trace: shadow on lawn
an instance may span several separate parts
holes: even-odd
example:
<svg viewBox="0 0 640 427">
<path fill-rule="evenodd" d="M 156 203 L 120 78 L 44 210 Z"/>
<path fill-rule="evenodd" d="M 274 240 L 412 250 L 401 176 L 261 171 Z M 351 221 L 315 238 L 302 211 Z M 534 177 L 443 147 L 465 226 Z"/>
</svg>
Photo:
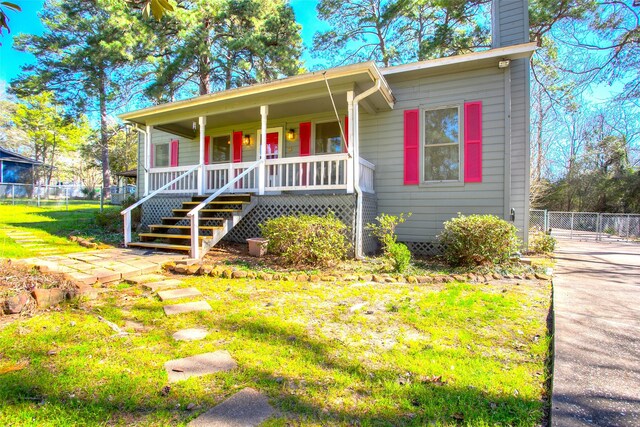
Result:
<svg viewBox="0 0 640 427">
<path fill-rule="evenodd" d="M 54 221 L 14 222 L 7 222 L 8 226 L 21 227 L 39 230 L 58 237 L 67 238 L 72 235 L 79 235 L 92 238 L 97 244 L 116 245 L 122 242 L 122 231 L 114 231 L 115 229 L 122 230 L 121 224 L 112 230 L 108 230 L 99 226 L 96 222 L 96 214 L 100 211 L 97 209 L 80 209 L 70 211 L 48 211 L 38 212 L 37 215 L 52 219 Z M 114 210 L 115 208 L 111 207 L 107 209 Z"/>
<path fill-rule="evenodd" d="M 343 355 L 334 355 L 335 342 L 327 342 L 309 337 L 301 326 L 293 325 L 282 326 L 251 318 L 236 320 L 224 320 L 216 326 L 231 333 L 247 349 L 265 345 L 287 348 L 295 359 L 309 369 L 327 374 L 303 379 L 298 375 L 287 374 L 287 366 L 279 366 L 277 372 L 268 369 L 243 367 L 242 362 L 236 371 L 207 379 L 225 388 L 225 396 L 208 394 L 180 396 L 181 386 L 176 384 L 168 397 L 146 396 L 140 390 L 160 390 L 164 380 L 158 380 L 162 374 L 132 376 L 124 373 L 108 380 L 103 378 L 82 396 L 69 397 L 74 387 L 60 382 L 59 377 L 43 364 L 33 364 L 30 369 L 0 376 L 0 398 L 5 408 L 0 408 L 0 415 L 13 405 L 18 405 L 22 402 L 42 402 L 77 419 L 83 425 L 102 424 L 106 421 L 133 423 L 146 416 L 154 417 L 153 413 L 165 413 L 174 423 L 187 421 L 239 389 L 247 386 L 259 389 L 269 395 L 271 403 L 280 410 L 281 416 L 302 426 L 307 419 L 323 425 L 424 426 L 431 423 L 449 425 L 523 425 L 536 426 L 543 422 L 543 409 L 547 403 L 511 395 L 497 395 L 471 387 L 461 387 L 408 376 L 404 370 L 365 367 L 356 359 L 350 357 L 349 348 L 345 345 Z M 317 404 L 319 397 L 326 396 L 326 391 L 333 388 L 336 396 L 350 395 L 352 403 L 329 402 Z M 203 405 L 198 413 L 175 408 L 178 402 L 183 409 L 190 401 Z M 60 366 L 55 369 L 70 369 Z"/>
</svg>

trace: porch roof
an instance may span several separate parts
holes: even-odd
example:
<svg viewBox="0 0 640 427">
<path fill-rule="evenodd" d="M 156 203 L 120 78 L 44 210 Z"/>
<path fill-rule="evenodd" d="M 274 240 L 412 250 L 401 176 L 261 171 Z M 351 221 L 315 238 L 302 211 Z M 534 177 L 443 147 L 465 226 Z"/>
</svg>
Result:
<svg viewBox="0 0 640 427">
<path fill-rule="evenodd" d="M 192 123 L 197 117 L 206 116 L 208 123 L 219 123 L 227 125 L 253 121 L 259 118 L 259 106 L 269 104 L 269 119 L 322 112 L 333 111 L 325 80 L 329 83 L 337 108 L 342 111 L 347 108 L 346 96 L 338 96 L 352 89 L 356 94 L 372 87 L 377 81 L 381 82 L 380 89 L 374 94 L 368 97 L 363 107 L 373 112 L 391 110 L 395 101 L 390 88 L 374 62 L 370 61 L 295 76 L 271 82 L 258 84 L 209 94 L 189 99 L 146 108 L 122 114 L 118 117 L 124 120 L 142 125 L 154 125 L 175 133 L 193 137 Z"/>
</svg>

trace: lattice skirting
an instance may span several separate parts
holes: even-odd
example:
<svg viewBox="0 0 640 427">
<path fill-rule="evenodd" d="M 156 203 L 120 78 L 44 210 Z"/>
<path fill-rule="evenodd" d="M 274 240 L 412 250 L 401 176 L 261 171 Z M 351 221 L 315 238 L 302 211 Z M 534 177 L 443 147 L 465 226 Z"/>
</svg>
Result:
<svg viewBox="0 0 640 427">
<path fill-rule="evenodd" d="M 145 230 L 152 224 L 161 224 L 161 218 L 171 216 L 172 209 L 176 209 L 181 207 L 183 202 L 192 200 L 190 195 L 160 195 L 152 198 L 142 204 L 142 215 L 141 228 Z"/>
<path fill-rule="evenodd" d="M 427 242 L 404 242 L 408 247 L 411 252 L 415 255 L 439 255 L 443 253 L 444 248 L 439 242 L 435 241 L 431 241 Z"/>
<path fill-rule="evenodd" d="M 347 225 L 349 241 L 353 242 L 354 238 L 353 232 L 355 223 L 355 195 L 280 195 L 252 196 L 257 205 L 226 235 L 225 240 L 245 243 L 247 238 L 261 236 L 259 225 L 269 219 L 287 215 L 303 214 L 323 216 L 331 212 Z"/>
<path fill-rule="evenodd" d="M 377 212 L 377 197 L 373 194 L 363 193 L 363 250 L 364 254 L 369 255 L 376 253 L 379 249 L 379 243 L 376 237 L 372 236 L 367 226 L 368 224 L 376 222 Z"/>
</svg>

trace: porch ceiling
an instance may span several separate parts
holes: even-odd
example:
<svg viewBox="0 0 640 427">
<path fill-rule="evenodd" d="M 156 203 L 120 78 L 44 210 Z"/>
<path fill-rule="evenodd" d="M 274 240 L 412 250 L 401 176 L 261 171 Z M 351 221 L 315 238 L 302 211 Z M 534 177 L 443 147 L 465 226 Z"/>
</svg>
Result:
<svg viewBox="0 0 640 427">
<path fill-rule="evenodd" d="M 384 78 L 373 62 L 366 62 L 292 77 L 272 82 L 215 93 L 177 102 L 160 105 L 120 115 L 121 119 L 143 125 L 151 125 L 186 136 L 193 135 L 192 124 L 201 116 L 207 116 L 207 126 L 218 124 L 231 125 L 260 120 L 260 105 L 269 105 L 269 119 L 331 111 L 333 109 L 325 81 L 325 76 L 328 81 L 338 109 L 344 111 L 347 107 L 346 92 L 353 89 L 356 94 L 372 87 L 376 81 L 381 81 L 381 87 L 377 92 L 367 98 L 365 108 L 373 112 L 393 109 L 394 98 Z"/>
</svg>

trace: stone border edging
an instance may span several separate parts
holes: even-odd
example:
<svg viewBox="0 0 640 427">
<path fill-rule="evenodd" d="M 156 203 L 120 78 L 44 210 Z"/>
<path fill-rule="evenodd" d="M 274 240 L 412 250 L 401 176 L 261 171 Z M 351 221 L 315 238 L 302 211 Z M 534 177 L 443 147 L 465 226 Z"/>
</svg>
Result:
<svg viewBox="0 0 640 427">
<path fill-rule="evenodd" d="M 308 275 L 304 273 L 271 273 L 240 270 L 236 268 L 210 264 L 177 264 L 170 262 L 163 265 L 164 269 L 176 274 L 187 275 L 198 275 L 229 279 L 259 279 L 267 281 L 276 280 L 303 282 L 336 282 L 340 281 L 347 282 L 358 281 L 380 283 L 400 283 L 419 284 L 459 282 L 482 283 L 487 283 L 493 280 L 539 280 L 546 281 L 551 280 L 550 276 L 540 273 L 528 273 L 520 275 L 508 274 L 503 275 L 498 273 L 486 274 L 476 274 L 472 273 L 445 275 L 422 275 L 418 276 L 383 273 L 369 274 L 355 274 L 351 273 L 338 275 L 326 274 Z"/>
</svg>

